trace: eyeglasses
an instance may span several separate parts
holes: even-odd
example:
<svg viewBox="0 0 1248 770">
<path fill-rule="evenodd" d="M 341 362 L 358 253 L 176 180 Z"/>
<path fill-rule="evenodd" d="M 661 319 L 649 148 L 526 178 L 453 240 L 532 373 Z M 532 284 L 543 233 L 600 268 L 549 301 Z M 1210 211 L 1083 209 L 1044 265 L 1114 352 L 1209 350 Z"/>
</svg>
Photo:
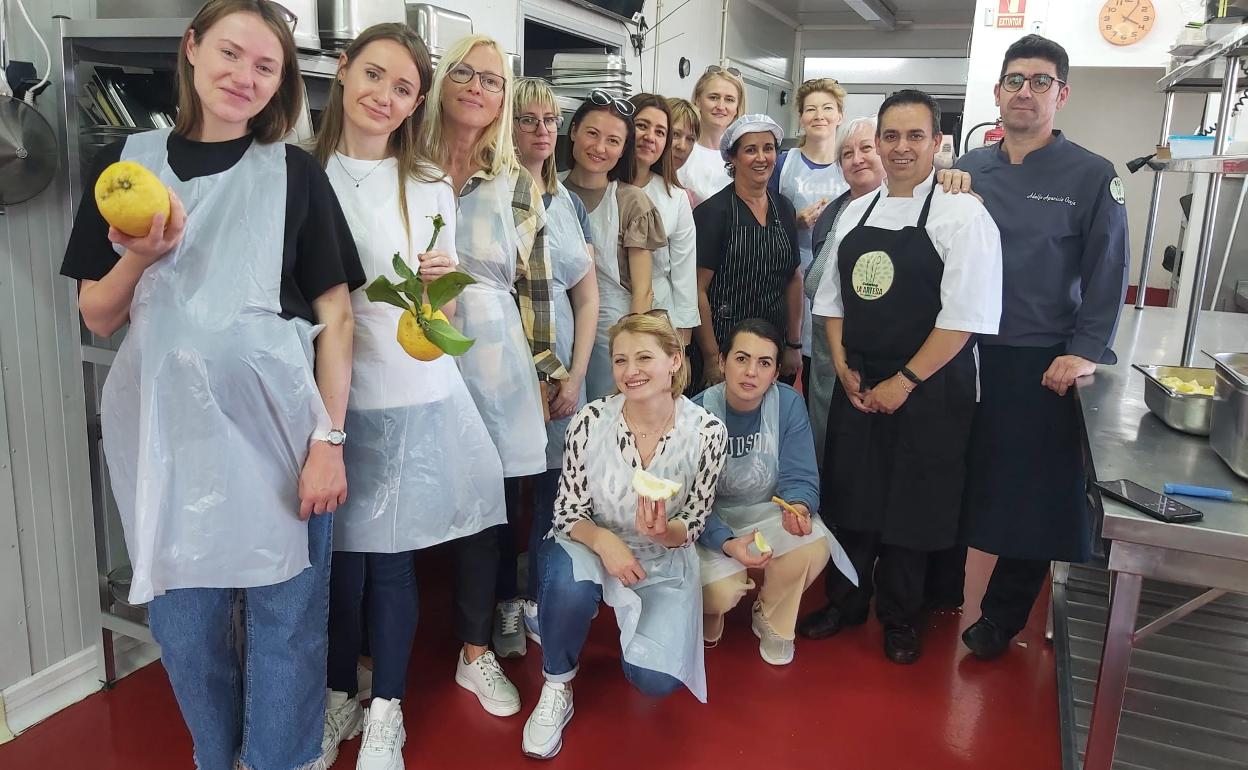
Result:
<svg viewBox="0 0 1248 770">
<path fill-rule="evenodd" d="M 461 84 L 469 84 L 475 76 L 479 80 L 481 87 L 487 91 L 498 93 L 504 91 L 506 79 L 501 75 L 490 72 L 479 72 L 469 65 L 461 62 L 450 69 L 447 75 L 452 81 Z"/>
<path fill-rule="evenodd" d="M 539 119 L 535 116 L 529 115 L 524 115 L 515 117 L 521 131 L 525 133 L 536 133 L 539 124 L 544 125 L 548 132 L 556 134 L 564 122 L 562 116 L 547 116 Z"/>
<path fill-rule="evenodd" d="M 1001 77 L 1000 84 L 1002 88 L 1009 92 L 1019 92 L 1025 83 L 1029 81 L 1032 92 L 1038 94 L 1047 92 L 1055 81 L 1061 86 L 1065 86 L 1066 82 L 1048 74 L 1037 74 L 1029 77 L 1020 73 L 1009 73 Z"/>
<path fill-rule="evenodd" d="M 826 78 L 813 78 L 805 81 L 800 85 L 804 86 L 813 85 L 823 82 L 828 82 L 839 85 L 839 80 L 828 77 Z"/>
<path fill-rule="evenodd" d="M 617 98 L 607 91 L 600 89 L 593 89 L 588 96 L 588 100 L 592 103 L 598 106 L 611 106 L 621 117 L 630 118 L 635 114 L 635 107 L 631 102 Z"/>
<path fill-rule="evenodd" d="M 268 4 L 276 11 L 289 26 L 292 32 L 297 28 L 298 18 L 293 12 L 283 5 L 273 0 L 267 0 Z"/>
<path fill-rule="evenodd" d="M 737 68 L 732 66 L 725 68 L 712 64 L 706 68 L 705 72 L 711 74 L 726 73 L 736 77 L 741 77 L 742 75 L 741 71 Z"/>
</svg>

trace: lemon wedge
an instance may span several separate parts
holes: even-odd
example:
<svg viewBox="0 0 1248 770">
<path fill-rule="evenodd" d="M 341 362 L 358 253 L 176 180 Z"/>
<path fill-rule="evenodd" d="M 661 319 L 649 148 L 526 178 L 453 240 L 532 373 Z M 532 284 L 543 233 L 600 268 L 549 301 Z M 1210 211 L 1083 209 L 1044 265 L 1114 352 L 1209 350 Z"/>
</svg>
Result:
<svg viewBox="0 0 1248 770">
<path fill-rule="evenodd" d="M 656 501 L 670 499 L 678 493 L 681 487 L 679 483 L 658 477 L 639 467 L 633 477 L 632 485 L 637 494 L 648 499 Z"/>
<path fill-rule="evenodd" d="M 760 553 L 761 554 L 767 554 L 772 552 L 772 548 L 760 531 L 756 531 L 754 534 L 754 544 Z"/>
</svg>

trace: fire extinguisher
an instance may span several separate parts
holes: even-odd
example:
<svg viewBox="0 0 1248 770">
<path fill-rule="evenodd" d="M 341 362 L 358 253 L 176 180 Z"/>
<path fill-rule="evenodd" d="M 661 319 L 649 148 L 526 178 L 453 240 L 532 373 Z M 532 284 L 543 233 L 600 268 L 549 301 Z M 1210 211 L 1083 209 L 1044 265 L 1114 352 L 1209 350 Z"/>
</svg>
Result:
<svg viewBox="0 0 1248 770">
<path fill-rule="evenodd" d="M 970 140 L 973 132 L 985 126 L 991 126 L 985 134 L 982 144 L 978 146 L 984 147 L 1001 141 L 1005 137 L 1005 133 L 999 118 L 997 120 L 984 122 L 974 125 L 966 134 L 966 138 L 964 145 L 969 148 L 971 147 Z"/>
</svg>

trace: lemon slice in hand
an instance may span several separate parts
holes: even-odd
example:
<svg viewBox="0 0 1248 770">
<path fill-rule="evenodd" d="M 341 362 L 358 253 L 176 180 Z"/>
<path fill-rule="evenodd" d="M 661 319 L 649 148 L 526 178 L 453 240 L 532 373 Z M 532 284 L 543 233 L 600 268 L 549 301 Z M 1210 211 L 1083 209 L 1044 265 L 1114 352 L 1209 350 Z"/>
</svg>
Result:
<svg viewBox="0 0 1248 770">
<path fill-rule="evenodd" d="M 760 553 L 761 554 L 767 554 L 772 552 L 772 548 L 760 531 L 756 531 L 754 534 L 754 544 Z"/>
<path fill-rule="evenodd" d="M 679 483 L 658 477 L 639 467 L 633 477 L 632 485 L 637 494 L 648 499 L 656 501 L 670 499 L 678 493 L 681 487 Z"/>
</svg>

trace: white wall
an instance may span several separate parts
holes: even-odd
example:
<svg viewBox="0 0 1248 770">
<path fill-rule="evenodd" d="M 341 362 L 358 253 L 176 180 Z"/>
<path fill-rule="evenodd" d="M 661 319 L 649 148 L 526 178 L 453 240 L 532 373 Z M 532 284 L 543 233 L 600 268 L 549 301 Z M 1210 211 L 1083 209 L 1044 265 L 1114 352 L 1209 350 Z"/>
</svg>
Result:
<svg viewBox="0 0 1248 770">
<path fill-rule="evenodd" d="M 820 28 L 802 30 L 803 57 L 889 57 L 898 56 L 915 57 L 938 56 L 965 57 L 968 53 L 971 30 L 968 26 L 950 25 L 933 26 L 915 25 L 888 32 L 865 26 L 832 29 Z"/>
</svg>

